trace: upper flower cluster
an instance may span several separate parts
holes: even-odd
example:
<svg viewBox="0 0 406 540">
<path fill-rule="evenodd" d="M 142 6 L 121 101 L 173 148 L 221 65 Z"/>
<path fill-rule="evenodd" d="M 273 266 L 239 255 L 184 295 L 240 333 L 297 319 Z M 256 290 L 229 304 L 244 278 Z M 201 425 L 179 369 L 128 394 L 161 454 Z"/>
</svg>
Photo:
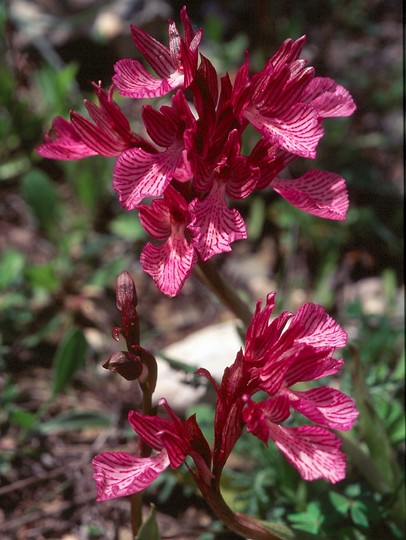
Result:
<svg viewBox="0 0 406 540">
<path fill-rule="evenodd" d="M 175 297 L 198 260 L 206 261 L 218 253 L 230 251 L 232 243 L 248 235 L 241 213 L 230 207 L 230 200 L 245 199 L 256 189 L 272 188 L 290 203 L 304 211 L 327 219 L 344 220 L 349 205 L 344 179 L 334 173 L 311 169 L 298 179 L 278 176 L 287 164 L 300 157 L 315 159 L 318 144 L 324 133 L 322 123 L 325 117 L 348 116 L 354 112 L 356 106 L 348 92 L 329 78 L 315 76 L 313 68 L 300 58 L 306 38 L 287 39 L 259 73 L 250 76 L 248 54 L 233 82 L 228 74 L 219 77 L 212 63 L 198 51 L 203 31 L 194 32 L 185 8 L 181 9 L 182 37 L 173 21 L 168 21 L 169 47 L 162 44 L 141 30 L 131 26 L 133 42 L 157 75 L 152 75 L 137 60 L 125 59 L 116 62 L 112 86 L 108 92 L 94 84 L 99 105 L 85 101 L 91 121 L 72 110 L 70 122 L 58 116 L 44 142 L 37 150 L 41 156 L 57 159 L 78 159 L 98 154 L 116 158 L 113 185 L 125 210 L 138 209 L 141 223 L 159 244 L 148 243 L 141 254 L 141 263 L 163 293 Z M 114 88 L 123 96 L 135 99 L 162 96 L 173 91 L 171 101 L 157 110 L 145 104 L 142 113 L 146 136 L 132 132 L 129 122 L 113 97 Z M 247 155 L 242 153 L 242 138 L 248 125 L 252 125 L 260 134 L 259 140 Z M 193 103 L 186 99 L 186 87 Z"/>
<path fill-rule="evenodd" d="M 145 488 L 169 466 L 176 468 L 190 455 L 196 466 L 190 468 L 196 482 L 209 501 L 218 493 L 222 470 L 244 427 L 266 444 L 272 440 L 305 480 L 324 478 L 334 483 L 345 478 L 345 456 L 339 449 L 341 441 L 331 430 L 350 430 L 358 414 L 353 400 L 337 389 L 324 386 L 298 390 L 295 383 L 309 383 L 337 373 L 344 361 L 332 357 L 336 349 L 346 345 L 347 334 L 318 304 L 305 304 L 295 314 L 285 312 L 270 321 L 274 307 L 275 293 L 271 293 L 263 310 L 260 301 L 248 329 L 244 349 L 240 350 L 234 363 L 226 369 L 219 385 L 206 369 L 201 369 L 197 372 L 206 376 L 214 385 L 217 395 L 214 425 L 214 442 L 212 451 L 193 415 L 183 422 L 162 399 L 169 417 L 146 416 L 134 411 L 129 413 L 129 422 L 140 438 L 157 452 L 153 457 L 140 457 L 121 452 L 108 452 L 98 455 L 93 461 L 99 501 L 138 492 Z M 313 423 L 294 427 L 289 425 L 292 411 L 296 411 Z"/>
</svg>

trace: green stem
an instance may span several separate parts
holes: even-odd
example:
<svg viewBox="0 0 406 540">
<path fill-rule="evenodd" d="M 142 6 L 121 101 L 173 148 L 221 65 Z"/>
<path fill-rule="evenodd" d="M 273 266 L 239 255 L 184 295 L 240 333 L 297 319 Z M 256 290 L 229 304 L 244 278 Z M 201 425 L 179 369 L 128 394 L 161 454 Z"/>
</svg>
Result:
<svg viewBox="0 0 406 540">
<path fill-rule="evenodd" d="M 246 327 L 250 324 L 252 317 L 252 313 L 247 305 L 238 295 L 235 289 L 225 282 L 217 270 L 214 264 L 210 261 L 202 262 L 200 260 L 195 268 L 195 272 L 200 281 L 212 291 L 220 300 L 226 306 L 243 322 Z"/>
<path fill-rule="evenodd" d="M 278 524 L 265 523 L 241 513 L 234 513 L 226 503 L 223 498 L 218 488 L 216 488 L 211 484 L 206 484 L 198 475 L 194 475 L 196 481 L 207 503 L 219 519 L 231 530 L 242 536 L 251 540 L 270 540 L 293 539 L 292 532 L 287 528 Z M 275 533 L 271 529 L 275 529 Z"/>
<path fill-rule="evenodd" d="M 133 536 L 135 539 L 143 522 L 142 515 L 142 502 L 143 504 L 142 492 L 132 494 L 130 497 L 131 517 L 131 527 Z M 152 411 L 152 393 L 148 384 L 149 383 L 139 383 L 143 394 L 143 404 L 142 411 L 144 415 L 150 415 Z M 143 441 L 140 437 L 138 440 L 138 450 L 137 455 L 144 457 L 149 457 L 152 452 L 152 448 Z"/>
</svg>

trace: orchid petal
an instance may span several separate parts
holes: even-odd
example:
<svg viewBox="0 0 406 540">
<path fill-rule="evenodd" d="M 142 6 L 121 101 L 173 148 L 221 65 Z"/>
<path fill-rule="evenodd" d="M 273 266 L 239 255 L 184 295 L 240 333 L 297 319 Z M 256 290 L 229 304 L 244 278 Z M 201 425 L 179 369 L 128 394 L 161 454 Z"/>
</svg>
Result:
<svg viewBox="0 0 406 540">
<path fill-rule="evenodd" d="M 330 78 L 322 77 L 315 77 L 307 86 L 302 96 L 302 101 L 311 104 L 317 111 L 320 117 L 342 117 L 351 115 L 356 110 L 356 106 L 349 92 L 343 87 Z"/>
<path fill-rule="evenodd" d="M 158 433 L 164 430 L 171 430 L 173 427 L 171 421 L 165 418 L 161 418 L 157 416 L 143 415 L 130 409 L 128 416 L 128 420 L 132 428 L 139 436 L 143 440 L 150 446 L 157 451 L 161 451 L 163 447 L 162 442 Z"/>
<path fill-rule="evenodd" d="M 98 495 L 97 501 L 103 501 L 123 496 L 127 496 L 141 491 L 150 485 L 170 464 L 167 452 L 163 451 L 152 458 L 139 458 L 123 452 L 108 452 L 100 454 L 92 460 L 94 471 L 93 477 L 96 483 Z"/>
<path fill-rule="evenodd" d="M 196 199 L 189 204 L 190 212 L 195 217 L 190 227 L 191 230 L 195 229 L 198 233 L 196 247 L 203 261 L 207 260 L 218 253 L 231 251 L 231 243 L 237 240 L 246 238 L 247 234 L 246 227 L 243 219 L 238 211 L 234 209 L 230 210 L 227 206 L 224 194 L 225 184 L 215 182 L 210 192 L 204 200 L 200 201 Z"/>
<path fill-rule="evenodd" d="M 172 61 L 170 50 L 164 45 L 147 33 L 141 29 L 131 25 L 131 34 L 135 45 L 160 78 L 168 77 L 176 68 L 176 64 Z M 169 25 L 169 33 L 170 31 L 172 22 Z"/>
<path fill-rule="evenodd" d="M 341 443 L 340 439 L 332 433 L 318 426 L 302 426 L 289 428 L 274 424 L 270 424 L 269 435 L 291 464 L 297 469 L 304 480 L 315 480 L 320 478 L 324 478 L 328 480 L 333 484 L 345 478 L 346 459 L 344 454 L 339 449 Z"/>
<path fill-rule="evenodd" d="M 164 244 L 158 246 L 148 243 L 144 248 L 140 257 L 140 261 L 144 271 L 151 276 L 159 289 L 165 294 L 171 297 L 176 296 L 183 286 L 186 279 L 190 274 L 197 261 L 197 255 L 193 246 L 189 245 L 183 233 L 173 233 Z"/>
<path fill-rule="evenodd" d="M 175 72 L 171 79 L 167 78 L 160 79 L 155 77 L 148 72 L 140 62 L 130 59 L 123 59 L 116 62 L 114 66 L 115 74 L 113 77 L 113 81 L 120 94 L 127 97 L 136 98 L 146 98 L 159 97 L 164 95 L 177 86 L 183 81 L 183 75 L 179 73 Z"/>
<path fill-rule="evenodd" d="M 298 103 L 287 110 L 278 116 L 272 117 L 268 117 L 261 114 L 261 112 L 253 108 L 245 110 L 245 117 L 266 139 L 284 149 L 296 155 L 308 158 L 315 158 L 317 145 L 324 133 L 324 131 L 318 116 L 314 108 L 302 103 Z"/>
<path fill-rule="evenodd" d="M 345 346 L 347 342 L 348 336 L 341 326 L 328 314 L 322 306 L 312 303 L 307 303 L 300 307 L 294 316 L 288 331 L 294 332 L 294 340 L 299 343 L 310 345 L 316 348 L 340 348 Z"/>
<path fill-rule="evenodd" d="M 344 179 L 335 173 L 328 172 L 311 169 L 302 176 L 295 179 L 289 179 L 275 178 L 271 183 L 272 188 L 290 203 L 301 210 L 316 216 L 334 220 L 345 220 L 349 204 L 347 191 Z"/>
<path fill-rule="evenodd" d="M 73 160 L 80 159 L 91 156 L 97 155 L 97 152 L 85 144 L 74 126 L 65 119 L 59 116 L 53 120 L 51 129 L 44 137 L 45 143 L 36 148 L 36 152 L 44 158 L 63 160 Z"/>
<path fill-rule="evenodd" d="M 290 404 L 299 412 L 314 422 L 322 426 L 334 429 L 346 431 L 352 428 L 358 413 L 353 400 L 338 390 L 327 387 L 318 387 L 304 392 L 294 391 L 289 391 L 289 396 L 291 397 Z"/>
<path fill-rule="evenodd" d="M 331 351 L 331 347 L 326 350 L 322 349 L 316 350 L 312 347 L 306 347 L 294 363 L 290 366 L 285 378 L 286 387 L 289 387 L 298 382 L 314 381 L 324 377 L 330 376 L 336 374 L 340 369 L 344 363 L 343 359 L 337 359 L 330 357 Z"/>
<path fill-rule="evenodd" d="M 118 191 L 121 205 L 128 210 L 132 210 L 146 197 L 156 197 L 161 195 L 171 180 L 173 172 L 176 168 L 182 152 L 182 147 L 177 144 L 160 153 L 151 154 L 141 149 L 133 148 L 126 151 L 121 154 L 116 163 L 114 170 L 114 175 L 113 188 Z"/>
<path fill-rule="evenodd" d="M 289 400 L 287 396 L 283 394 L 273 397 L 272 397 L 264 401 L 257 403 L 250 399 L 247 402 L 242 414 L 248 432 L 253 434 L 267 445 L 269 438 L 269 423 L 278 424 L 287 419 L 290 415 Z"/>
<path fill-rule="evenodd" d="M 128 148 L 128 144 L 117 134 L 111 128 L 108 130 L 104 129 L 99 125 L 94 124 L 75 111 L 71 111 L 71 121 L 76 130 L 86 145 L 96 153 L 105 157 L 114 157 L 118 155 L 123 151 Z"/>
<path fill-rule="evenodd" d="M 158 240 L 164 241 L 169 237 L 171 232 L 170 213 L 167 203 L 164 199 L 157 199 L 153 201 L 151 206 L 144 204 L 138 206 L 139 218 L 142 225 L 147 232 L 153 237 Z"/>
</svg>

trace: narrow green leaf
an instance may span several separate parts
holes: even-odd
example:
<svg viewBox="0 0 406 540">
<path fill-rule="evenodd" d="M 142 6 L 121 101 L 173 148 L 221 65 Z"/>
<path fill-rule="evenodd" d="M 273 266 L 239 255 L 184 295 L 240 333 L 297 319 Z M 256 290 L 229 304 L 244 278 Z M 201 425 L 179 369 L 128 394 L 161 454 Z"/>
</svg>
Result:
<svg viewBox="0 0 406 540">
<path fill-rule="evenodd" d="M 384 479 L 390 491 L 395 490 L 396 481 L 400 474 L 398 467 L 393 454 L 393 450 L 384 424 L 375 409 L 366 384 L 366 379 L 362 364 L 355 350 L 353 356 L 354 373 L 353 380 L 354 385 L 355 399 L 359 412 L 359 423 L 363 437 L 368 447 L 369 452 L 376 469 L 380 474 L 380 480 Z M 378 484 L 383 482 L 376 482 Z"/>
<path fill-rule="evenodd" d="M 72 380 L 77 371 L 84 365 L 87 349 L 87 343 L 82 331 L 77 328 L 71 328 L 66 334 L 58 347 L 54 357 L 53 364 L 52 398 L 63 391 Z"/>
<path fill-rule="evenodd" d="M 25 174 L 22 180 L 22 195 L 25 201 L 30 207 L 40 226 L 49 233 L 58 226 L 59 214 L 59 197 L 55 187 L 46 174 L 39 170 L 34 169 Z"/>
<path fill-rule="evenodd" d="M 156 519 L 156 511 L 155 506 L 151 504 L 151 509 L 149 514 L 147 518 L 142 525 L 137 536 L 136 536 L 135 540 L 160 540 L 160 535 L 158 525 Z"/>
<path fill-rule="evenodd" d="M 81 430 L 87 428 L 105 428 L 111 426 L 113 422 L 113 416 L 101 411 L 79 411 L 70 411 L 59 414 L 48 421 L 42 423 L 39 427 L 40 432 L 45 435 L 73 430 Z"/>
</svg>

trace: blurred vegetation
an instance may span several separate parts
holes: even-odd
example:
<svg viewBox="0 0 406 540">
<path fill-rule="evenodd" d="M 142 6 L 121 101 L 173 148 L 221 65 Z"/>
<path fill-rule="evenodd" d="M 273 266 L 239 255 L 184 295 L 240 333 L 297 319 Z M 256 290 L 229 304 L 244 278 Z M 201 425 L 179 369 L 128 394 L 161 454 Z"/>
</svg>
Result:
<svg viewBox="0 0 406 540">
<path fill-rule="evenodd" d="M 332 487 L 324 482 L 304 483 L 274 448 L 265 449 L 255 438 L 243 438 L 239 447 L 241 467 L 226 477 L 223 488 L 228 501 L 241 511 L 287 523 L 305 538 L 362 540 L 400 538 L 404 533 L 404 461 L 405 447 L 403 318 L 403 135 L 402 34 L 399 2 L 378 0 L 291 2 L 226 0 L 209 3 L 193 2 L 188 9 L 195 24 L 204 28 L 204 52 L 222 70 L 236 70 L 248 48 L 253 68 L 259 69 L 284 38 L 308 34 L 306 53 L 319 74 L 333 78 L 350 90 L 359 108 L 352 118 L 328 120 L 315 167 L 340 173 L 348 182 L 351 206 L 346 223 L 326 222 L 292 208 L 270 191 L 240 203 L 239 210 L 247 217 L 249 232 L 247 257 L 263 249 L 265 239 L 272 237 L 275 251 L 269 273 L 276 287 L 280 309 L 296 309 L 297 297 L 323 304 L 349 332 L 351 345 L 345 352 L 346 365 L 339 384 L 356 399 L 361 414 L 357 427 L 342 440 L 349 459 L 348 480 Z M 42 159 L 34 152 L 55 115 L 67 116 L 70 109 L 83 110 L 82 98 L 91 98 L 91 77 L 108 85 L 115 59 L 136 54 L 127 30 L 112 38 L 92 32 L 78 32 L 78 26 L 92 22 L 102 8 L 88 9 L 63 18 L 67 38 L 53 42 L 51 28 L 36 33 L 28 30 L 29 21 L 0 5 L 0 118 L 0 369 L 0 430 L 0 500 L 4 518 L 13 519 L 17 528 L 35 509 L 28 501 L 19 514 L 20 494 L 6 488 L 16 482 L 53 469 L 59 462 L 54 449 L 74 437 L 73 433 L 83 433 L 91 456 L 94 438 L 109 429 L 117 429 L 115 442 L 128 440 L 124 417 L 133 400 L 131 391 L 118 395 L 97 367 L 108 356 L 110 328 L 115 325 L 114 286 L 118 272 L 127 268 L 141 283 L 140 313 L 145 315 L 143 335 L 158 347 L 169 342 L 155 306 L 171 303 L 170 312 L 186 311 L 189 304 L 208 301 L 192 278 L 179 299 L 164 299 L 140 270 L 138 256 L 147 238 L 134 213 L 123 213 L 111 188 L 113 160 L 96 157 L 76 162 L 55 162 Z M 187 495 L 191 489 L 184 477 L 167 475 L 161 482 L 161 504 L 180 483 Z M 94 513 L 82 522 L 89 538 L 108 538 Z M 359 293 L 359 285 L 373 279 L 379 290 L 374 309 Z M 78 489 L 71 476 L 51 492 L 55 498 L 72 501 L 72 490 Z M 148 23 L 148 32 L 165 41 L 166 25 L 160 21 Z M 137 131 L 139 110 L 124 101 Z M 210 425 L 211 408 L 199 408 L 201 421 Z M 78 527 L 75 511 L 71 509 L 66 522 Z M 299 163 L 291 171 L 299 175 L 310 163 Z M 183 2 L 171 2 L 175 19 Z M 203 538 L 216 538 L 216 525 Z M 47 497 L 41 490 L 25 497 Z M 43 538 L 52 538 L 54 523 Z M 11 539 L 16 531 L 11 524 L 7 530 Z M 118 519 L 109 506 L 110 519 Z M 94 491 L 87 502 L 93 507 Z"/>
</svg>

